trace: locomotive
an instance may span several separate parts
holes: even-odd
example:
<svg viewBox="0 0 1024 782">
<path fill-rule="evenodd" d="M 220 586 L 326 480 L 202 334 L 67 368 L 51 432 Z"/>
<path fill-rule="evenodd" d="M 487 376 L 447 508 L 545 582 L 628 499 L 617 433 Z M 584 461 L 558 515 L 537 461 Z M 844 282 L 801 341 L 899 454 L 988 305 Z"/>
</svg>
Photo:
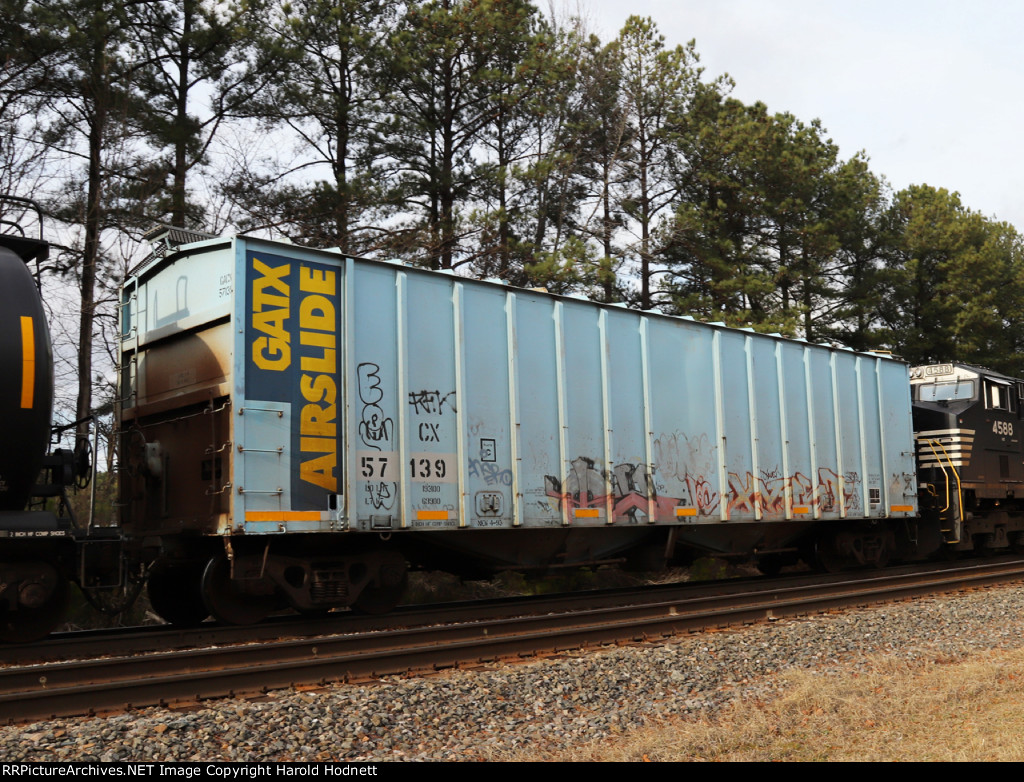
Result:
<svg viewBox="0 0 1024 782">
<path fill-rule="evenodd" d="M 440 569 L 468 577 L 610 563 L 653 570 L 700 552 L 754 559 L 766 573 L 800 559 L 829 570 L 925 558 L 944 550 L 1004 548 L 1024 544 L 1024 519 L 1014 495 L 1024 496 L 1024 460 L 1020 440 L 1022 383 L 979 368 L 953 364 L 914 368 L 884 352 L 861 352 L 539 291 L 249 237 L 213 237 L 169 229 L 153 235 L 155 252 L 129 275 L 122 288 L 117 402 L 119 517 L 114 527 L 82 529 L 68 518 L 25 512 L 23 495 L 0 516 L 0 607 L 10 641 L 38 635 L 59 619 L 67 579 L 91 590 L 145 570 L 152 608 L 169 622 L 188 626 L 209 617 L 245 625 L 283 607 L 314 614 L 340 607 L 383 613 L 399 603 L 411 569 Z M 31 365 L 37 395 L 49 394 L 15 321 L 5 314 L 3 335 L 13 334 L 4 410 L 17 410 Z M 46 534 L 24 542 L 16 525 L 29 523 Z M 46 494 L 44 486 L 23 479 L 21 494 Z M 17 254 L 4 264 L 26 270 Z"/>
<path fill-rule="evenodd" d="M 923 514 L 933 519 L 945 546 L 952 550 L 1024 549 L 1024 454 L 1022 450 L 1021 430 L 1024 413 L 1024 381 L 982 368 L 958 362 L 915 367 L 910 372 Z"/>
</svg>

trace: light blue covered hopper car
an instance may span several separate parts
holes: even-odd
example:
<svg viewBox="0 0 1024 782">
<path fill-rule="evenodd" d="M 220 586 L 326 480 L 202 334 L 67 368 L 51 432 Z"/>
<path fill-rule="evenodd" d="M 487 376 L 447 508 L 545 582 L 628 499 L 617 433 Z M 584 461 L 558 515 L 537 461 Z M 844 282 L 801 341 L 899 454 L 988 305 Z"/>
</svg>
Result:
<svg viewBox="0 0 1024 782">
<path fill-rule="evenodd" d="M 755 556 L 768 568 L 809 549 L 825 561 L 874 561 L 905 522 L 918 516 L 907 366 L 885 355 L 860 353 L 425 270 L 238 236 L 173 246 L 131 274 L 123 289 L 120 404 L 123 524 L 138 544 L 160 549 L 149 588 L 155 608 L 171 621 L 192 622 L 212 613 L 225 621 L 251 622 L 283 602 L 306 612 L 347 604 L 370 611 L 384 610 L 400 599 L 409 565 L 470 574 L 618 561 L 645 566 L 663 564 L 693 550 Z"/>
</svg>

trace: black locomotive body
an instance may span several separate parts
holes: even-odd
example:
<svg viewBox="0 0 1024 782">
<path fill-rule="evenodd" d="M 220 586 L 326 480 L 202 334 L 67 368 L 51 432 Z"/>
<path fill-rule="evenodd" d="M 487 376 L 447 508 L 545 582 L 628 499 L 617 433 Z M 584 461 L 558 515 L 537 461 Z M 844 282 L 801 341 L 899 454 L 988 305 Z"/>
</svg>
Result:
<svg viewBox="0 0 1024 782">
<path fill-rule="evenodd" d="M 946 546 L 954 550 L 995 549 L 1024 546 L 1024 382 L 990 370 L 965 364 L 951 363 L 917 367 L 911 370 L 914 428 L 916 437 L 922 514 L 938 520 Z"/>
</svg>

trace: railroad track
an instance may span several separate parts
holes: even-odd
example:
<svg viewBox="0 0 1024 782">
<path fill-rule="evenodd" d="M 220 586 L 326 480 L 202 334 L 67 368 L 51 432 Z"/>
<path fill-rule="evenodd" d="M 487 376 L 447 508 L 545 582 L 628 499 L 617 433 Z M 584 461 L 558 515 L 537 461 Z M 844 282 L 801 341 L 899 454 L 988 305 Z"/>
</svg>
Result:
<svg viewBox="0 0 1024 782">
<path fill-rule="evenodd" d="M 291 686 L 367 680 L 390 674 L 412 674 L 616 643 L 646 641 L 677 634 L 744 624 L 1024 579 L 1024 560 L 1013 559 L 966 566 L 900 570 L 873 574 L 866 578 L 836 577 L 759 580 L 719 584 L 714 589 L 672 588 L 639 591 L 648 599 L 612 606 L 613 597 L 589 594 L 558 597 L 553 601 L 503 601 L 498 618 L 469 618 L 470 607 L 441 607 L 432 620 L 447 612 L 446 622 L 411 627 L 342 632 L 253 642 L 254 628 L 248 628 L 248 643 L 25 665 L 13 665 L 0 669 L 0 722 L 20 723 L 60 716 L 84 715 L 152 705 L 185 705 L 219 697 L 257 694 Z M 467 618 L 452 618 L 462 610 Z"/>
</svg>

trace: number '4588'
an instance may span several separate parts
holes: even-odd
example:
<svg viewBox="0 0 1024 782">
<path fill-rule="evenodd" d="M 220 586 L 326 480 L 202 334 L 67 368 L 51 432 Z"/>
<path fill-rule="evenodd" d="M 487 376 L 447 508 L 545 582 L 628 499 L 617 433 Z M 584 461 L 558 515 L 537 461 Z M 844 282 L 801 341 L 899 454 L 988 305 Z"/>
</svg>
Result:
<svg viewBox="0 0 1024 782">
<path fill-rule="evenodd" d="M 1012 422 L 1002 421 L 993 421 L 993 430 L 994 434 L 1011 436 L 1014 434 Z"/>
</svg>

